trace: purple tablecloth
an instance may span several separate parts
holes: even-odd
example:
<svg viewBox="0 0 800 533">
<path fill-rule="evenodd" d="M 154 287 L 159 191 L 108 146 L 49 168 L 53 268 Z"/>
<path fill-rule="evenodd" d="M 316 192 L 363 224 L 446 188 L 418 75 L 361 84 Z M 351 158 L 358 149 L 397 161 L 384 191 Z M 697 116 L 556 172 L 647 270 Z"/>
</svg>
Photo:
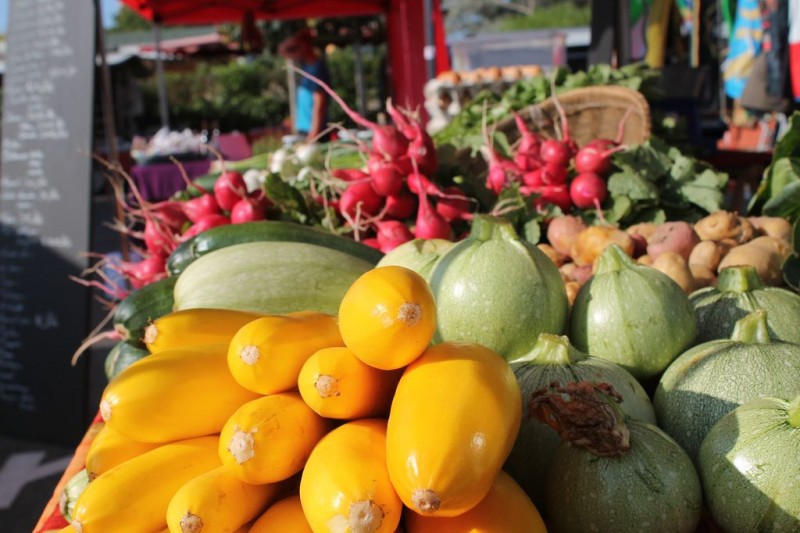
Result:
<svg viewBox="0 0 800 533">
<path fill-rule="evenodd" d="M 168 199 L 177 192 L 185 188 L 185 184 L 178 167 L 174 162 L 160 164 L 134 165 L 131 169 L 131 175 L 143 199 L 150 202 L 155 202 Z M 196 161 L 186 161 L 181 163 L 187 174 L 192 179 L 207 174 L 211 164 L 211 160 L 200 160 Z"/>
</svg>

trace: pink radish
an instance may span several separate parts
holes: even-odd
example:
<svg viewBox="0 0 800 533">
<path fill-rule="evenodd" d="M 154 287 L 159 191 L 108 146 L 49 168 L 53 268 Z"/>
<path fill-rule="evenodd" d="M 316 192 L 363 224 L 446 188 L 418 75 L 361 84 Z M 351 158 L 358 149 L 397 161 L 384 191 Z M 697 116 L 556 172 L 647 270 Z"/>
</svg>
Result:
<svg viewBox="0 0 800 533">
<path fill-rule="evenodd" d="M 458 187 L 453 186 L 444 188 L 445 196 L 439 198 L 436 204 L 436 211 L 448 222 L 452 222 L 456 220 L 471 218 L 471 204 L 468 198 L 463 196 L 463 194 Z"/>
<path fill-rule="evenodd" d="M 217 179 L 214 184 L 214 195 L 221 209 L 225 210 L 229 210 L 247 194 L 247 188 L 243 178 L 242 174 L 234 171 L 224 171 Z"/>
<path fill-rule="evenodd" d="M 564 142 L 554 139 L 547 139 L 541 143 L 540 154 L 541 160 L 546 164 L 550 164 L 556 166 L 560 166 L 564 167 L 568 165 L 572 155 L 568 145 Z"/>
<path fill-rule="evenodd" d="M 368 169 L 374 191 L 381 196 L 387 196 L 397 194 L 402 188 L 403 184 L 402 175 L 393 163 L 379 155 L 373 154 L 368 161 Z"/>
<path fill-rule="evenodd" d="M 541 140 L 537 135 L 530 131 L 526 124 L 520 115 L 516 113 L 514 115 L 517 127 L 521 137 L 517 151 L 514 157 L 514 161 L 519 168 L 524 171 L 531 171 L 539 167 L 542 163 L 539 154 L 540 154 Z"/>
<path fill-rule="evenodd" d="M 436 238 L 449 239 L 451 234 L 451 228 L 448 222 L 433 208 L 427 195 L 424 191 L 419 194 L 419 206 L 414 233 L 417 238 L 430 239 Z"/>
<path fill-rule="evenodd" d="M 570 186 L 570 197 L 575 206 L 583 209 L 600 205 L 606 199 L 608 192 L 606 182 L 598 175 L 594 173 L 582 173 L 575 177 Z"/>
<path fill-rule="evenodd" d="M 409 144 L 407 153 L 410 159 L 415 163 L 417 168 L 424 174 L 429 175 L 434 175 L 438 168 L 438 158 L 436 148 L 433 140 L 424 128 L 420 122 L 414 122 L 412 126 L 417 132 L 416 137 L 413 138 Z"/>
<path fill-rule="evenodd" d="M 545 167 L 540 167 L 534 170 L 523 173 L 522 181 L 525 186 L 532 187 L 538 187 L 544 184 L 542 177 Z"/>
<path fill-rule="evenodd" d="M 386 109 L 395 125 L 404 136 L 410 141 L 415 139 L 417 135 L 417 131 L 412 124 L 411 120 L 402 113 L 401 111 L 394 107 L 391 98 L 388 98 L 386 104 Z"/>
<path fill-rule="evenodd" d="M 201 196 L 188 200 L 183 203 L 183 210 L 189 220 L 195 223 L 208 216 L 220 214 L 221 210 L 216 198 L 210 194 L 202 194 Z"/>
<path fill-rule="evenodd" d="M 342 194 L 339 200 L 339 211 L 352 219 L 356 218 L 358 210 L 362 216 L 374 216 L 380 211 L 384 201 L 383 197 L 379 196 L 374 190 L 370 182 L 352 182 Z"/>
<path fill-rule="evenodd" d="M 152 254 L 164 257 L 168 256 L 177 245 L 177 241 L 169 227 L 165 225 L 160 224 L 154 216 L 145 220 L 143 236 L 146 249 Z"/>
<path fill-rule="evenodd" d="M 230 224 L 230 219 L 222 214 L 210 214 L 201 218 L 186 231 L 181 235 L 180 240 L 183 241 L 187 240 L 202 232 L 215 227 Z"/>
<path fill-rule="evenodd" d="M 423 191 L 429 195 L 435 195 L 439 196 L 443 194 L 442 190 L 432 182 L 424 175 L 418 172 L 414 172 L 409 174 L 406 179 L 409 190 L 416 195 Z"/>
<path fill-rule="evenodd" d="M 238 201 L 232 208 L 230 212 L 230 220 L 232 224 L 265 220 L 267 203 L 263 197 L 259 198 L 255 198 L 246 196 Z"/>
<path fill-rule="evenodd" d="M 373 135 L 373 150 L 392 159 L 396 158 L 405 153 L 408 147 L 408 140 L 394 125 L 387 125 L 383 126 L 376 123 L 372 122 L 361 116 L 348 106 L 340 96 L 334 92 L 330 86 L 318 78 L 298 68 L 293 67 L 296 72 L 316 83 L 326 91 L 331 97 L 335 101 L 339 104 L 348 116 L 357 124 L 372 131 Z"/>
<path fill-rule="evenodd" d="M 360 241 L 364 244 L 374 248 L 378 250 L 380 250 L 380 244 L 377 238 L 373 237 L 371 238 L 364 239 Z"/>
<path fill-rule="evenodd" d="M 606 149 L 601 149 L 591 145 L 587 145 L 579 150 L 575 157 L 575 168 L 579 174 L 590 173 L 605 175 L 611 168 L 611 155 L 625 148 L 621 145 Z"/>
<path fill-rule="evenodd" d="M 570 196 L 568 186 L 563 185 L 546 185 L 539 187 L 530 187 L 524 186 L 520 187 L 520 192 L 524 195 L 528 195 L 535 194 L 539 195 L 534 201 L 534 205 L 538 208 L 542 208 L 549 204 L 557 205 L 562 211 L 567 212 L 572 206 L 572 202 Z"/>
<path fill-rule="evenodd" d="M 396 220 L 388 220 L 384 221 L 380 221 L 376 223 L 377 231 L 376 237 L 379 243 L 380 249 L 383 253 L 387 253 L 402 244 L 413 239 L 414 235 L 404 223 Z"/>
<path fill-rule="evenodd" d="M 386 196 L 385 211 L 386 216 L 398 219 L 406 219 L 411 217 L 415 212 L 417 205 L 417 201 L 414 195 L 404 190 L 395 195 Z"/>
<path fill-rule="evenodd" d="M 334 178 L 349 182 L 354 181 L 367 180 L 369 179 L 369 175 L 363 171 L 357 168 L 342 168 L 331 170 L 331 174 Z"/>
<path fill-rule="evenodd" d="M 163 257 L 154 254 L 145 258 L 138 262 L 121 264 L 120 268 L 121 272 L 125 275 L 135 289 L 138 289 L 152 282 L 167 276 L 165 268 L 165 261 Z"/>
<path fill-rule="evenodd" d="M 544 185 L 558 185 L 566 183 L 568 177 L 567 168 L 564 166 L 550 164 L 546 164 L 542 169 L 541 178 Z"/>
</svg>

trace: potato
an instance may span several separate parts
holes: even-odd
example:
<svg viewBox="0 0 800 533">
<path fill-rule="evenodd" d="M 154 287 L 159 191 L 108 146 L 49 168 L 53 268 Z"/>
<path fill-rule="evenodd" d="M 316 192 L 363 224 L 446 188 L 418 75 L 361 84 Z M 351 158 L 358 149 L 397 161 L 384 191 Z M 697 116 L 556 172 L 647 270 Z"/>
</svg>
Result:
<svg viewBox="0 0 800 533">
<path fill-rule="evenodd" d="M 555 218 L 551 220 L 548 226 L 546 235 L 549 243 L 558 253 L 564 256 L 570 256 L 573 244 L 581 231 L 587 228 L 581 217 L 567 215 Z"/>
<path fill-rule="evenodd" d="M 615 243 L 619 245 L 627 255 L 632 256 L 634 249 L 633 239 L 625 232 L 613 226 L 592 226 L 581 231 L 573 243 L 570 255 L 575 263 L 579 266 L 592 265 L 609 244 Z"/>
<path fill-rule="evenodd" d="M 570 281 L 565 284 L 566 291 L 568 300 L 570 307 L 574 302 L 576 297 L 581 286 L 581 284 L 576 281 Z"/>
<path fill-rule="evenodd" d="M 747 243 L 732 248 L 723 258 L 718 266 L 717 273 L 728 266 L 749 265 L 754 267 L 765 284 L 775 286 L 781 285 L 783 281 L 782 264 L 791 251 L 791 247 L 789 243 L 783 240 L 768 236 L 761 236 Z"/>
<path fill-rule="evenodd" d="M 702 241 L 694 247 L 689 256 L 688 261 L 689 266 L 700 265 L 711 271 L 715 271 L 722 257 L 723 247 L 715 241 Z"/>
<path fill-rule="evenodd" d="M 625 231 L 630 235 L 640 235 L 647 239 L 655 232 L 658 226 L 656 224 L 647 222 L 647 223 L 642 222 L 628 227 Z"/>
<path fill-rule="evenodd" d="M 709 269 L 706 265 L 700 264 L 693 264 L 689 263 L 689 268 L 695 281 L 696 289 L 711 286 L 716 282 L 716 277 L 713 269 Z"/>
<path fill-rule="evenodd" d="M 668 251 L 677 253 L 687 260 L 696 244 L 700 242 L 700 238 L 689 223 L 681 221 L 675 222 L 667 222 L 658 226 L 655 231 L 648 240 L 647 249 L 647 253 L 656 261 L 660 254 Z"/>
<path fill-rule="evenodd" d="M 708 240 L 719 241 L 725 239 L 734 239 L 737 243 L 741 244 L 752 239 L 755 233 L 753 225 L 746 219 L 737 215 L 736 213 L 725 211 L 717 211 L 700 220 L 695 224 L 694 229 L 699 236 L 701 240 Z"/>
<path fill-rule="evenodd" d="M 653 262 L 652 267 L 662 272 L 668 276 L 680 286 L 685 293 L 689 294 L 695 290 L 696 283 L 691 271 L 684 257 L 678 253 L 670 251 L 664 251 Z"/>
<path fill-rule="evenodd" d="M 536 246 L 543 252 L 559 267 L 563 265 L 565 261 L 564 256 L 558 253 L 551 245 L 545 243 L 541 243 Z"/>
<path fill-rule="evenodd" d="M 791 242 L 792 227 L 788 220 L 781 217 L 769 217 L 764 216 L 760 217 L 748 217 L 747 219 L 755 228 L 760 234 L 781 239 L 788 242 Z"/>
<path fill-rule="evenodd" d="M 653 262 L 653 258 L 646 254 L 637 258 L 637 263 L 641 265 L 650 266 L 652 266 Z"/>
</svg>

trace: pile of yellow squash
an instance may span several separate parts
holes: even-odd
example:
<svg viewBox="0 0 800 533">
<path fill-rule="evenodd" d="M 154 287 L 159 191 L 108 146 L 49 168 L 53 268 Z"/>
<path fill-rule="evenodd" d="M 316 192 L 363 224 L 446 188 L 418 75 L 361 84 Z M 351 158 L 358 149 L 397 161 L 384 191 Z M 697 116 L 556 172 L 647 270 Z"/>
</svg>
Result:
<svg viewBox="0 0 800 533">
<path fill-rule="evenodd" d="M 316 312 L 261 316 L 232 310 L 193 309 L 171 313 L 152 322 L 145 339 L 151 354 L 130 366 L 109 383 L 99 407 L 105 424 L 88 451 L 86 466 L 91 481 L 77 501 L 69 531 L 84 533 L 167 531 L 175 533 L 275 532 L 356 533 L 537 532 L 546 530 L 540 515 L 523 490 L 501 469 L 520 428 L 521 392 L 511 369 L 498 354 L 477 344 L 448 342 L 431 345 L 436 325 L 436 311 L 430 290 L 422 276 L 402 267 L 386 266 L 366 272 L 348 289 L 336 317 Z"/>
</svg>

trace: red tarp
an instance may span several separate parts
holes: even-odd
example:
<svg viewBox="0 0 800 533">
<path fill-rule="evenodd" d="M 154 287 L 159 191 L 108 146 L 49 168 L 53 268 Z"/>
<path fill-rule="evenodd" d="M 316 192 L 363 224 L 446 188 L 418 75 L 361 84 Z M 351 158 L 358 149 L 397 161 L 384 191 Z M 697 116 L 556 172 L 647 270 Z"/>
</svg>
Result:
<svg viewBox="0 0 800 533">
<path fill-rule="evenodd" d="M 426 81 L 424 55 L 425 36 L 424 19 L 424 0 L 224 0 L 121 0 L 149 20 L 165 25 L 241 22 L 248 12 L 256 19 L 285 19 L 339 17 L 384 14 L 387 20 L 387 35 L 389 54 L 390 84 L 394 101 L 412 108 L 423 107 L 423 86 Z M 449 62 L 446 53 L 442 18 L 440 8 L 440 0 L 433 0 L 434 12 L 432 16 L 435 26 L 437 56 L 436 65 L 438 71 L 449 69 Z"/>
</svg>

